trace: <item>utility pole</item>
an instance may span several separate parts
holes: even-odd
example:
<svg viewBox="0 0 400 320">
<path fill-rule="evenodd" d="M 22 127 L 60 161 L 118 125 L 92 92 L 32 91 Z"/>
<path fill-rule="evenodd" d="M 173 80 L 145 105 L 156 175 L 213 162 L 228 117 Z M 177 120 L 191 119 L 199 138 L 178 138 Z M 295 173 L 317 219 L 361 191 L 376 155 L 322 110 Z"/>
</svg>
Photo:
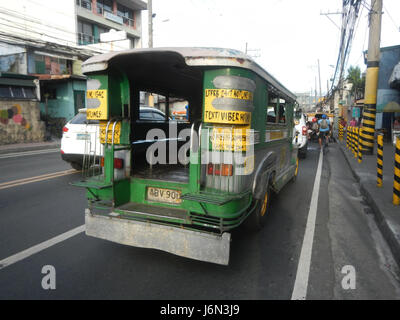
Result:
<svg viewBox="0 0 400 320">
<path fill-rule="evenodd" d="M 315 76 L 315 109 L 317 109 L 318 100 L 317 97 L 317 79 Z M 317 110 L 316 111 L 317 113 Z"/>
<path fill-rule="evenodd" d="M 320 69 L 320 63 L 318 58 L 318 67 L 319 83 L 319 94 L 320 98 L 322 97 L 321 84 Z"/>
<path fill-rule="evenodd" d="M 369 40 L 367 60 L 367 67 L 365 88 L 364 101 L 364 108 L 362 124 L 362 128 L 363 128 L 361 137 L 362 151 L 363 154 L 373 154 L 374 142 L 375 126 L 376 112 L 377 92 L 379 67 L 380 53 L 381 20 L 382 10 L 382 0 L 371 0 L 371 10 L 369 14 L 370 19 Z"/>
<path fill-rule="evenodd" d="M 152 0 L 148 0 L 147 6 L 148 10 L 148 47 L 151 48 L 153 47 L 153 21 L 152 4 Z"/>
</svg>

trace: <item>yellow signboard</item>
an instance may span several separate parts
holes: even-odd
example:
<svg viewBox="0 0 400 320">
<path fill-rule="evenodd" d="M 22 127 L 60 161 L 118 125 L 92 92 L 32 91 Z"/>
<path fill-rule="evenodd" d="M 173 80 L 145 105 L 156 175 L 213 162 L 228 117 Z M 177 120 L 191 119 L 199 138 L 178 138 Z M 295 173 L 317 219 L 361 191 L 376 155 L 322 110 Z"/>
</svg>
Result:
<svg viewBox="0 0 400 320">
<path fill-rule="evenodd" d="M 88 107 L 87 112 L 87 119 L 90 120 L 107 120 L 108 118 L 108 109 L 107 94 L 107 90 L 87 90 Z M 91 107 L 94 106 L 96 107 Z"/>
<path fill-rule="evenodd" d="M 247 126 L 246 128 L 234 128 L 236 129 L 228 128 L 213 128 L 210 135 L 210 140 L 212 144 L 212 149 L 216 151 L 246 151 L 247 146 L 250 142 L 250 135 L 247 135 L 247 129 L 251 129 Z"/>
<path fill-rule="evenodd" d="M 105 141 L 106 129 L 108 121 L 100 121 L 100 143 L 105 145 Z M 120 143 L 121 129 L 121 122 L 117 122 L 114 129 L 114 144 L 118 144 Z M 108 127 L 107 138 L 107 143 L 110 144 L 112 143 L 112 134 L 114 122 L 111 122 Z"/>
<path fill-rule="evenodd" d="M 205 89 L 205 100 L 204 121 L 210 123 L 239 124 L 249 124 L 251 120 L 251 112 L 239 111 L 244 106 L 249 108 L 252 107 L 253 99 L 253 93 L 245 90 L 229 89 Z M 216 108 L 214 103 L 218 100 L 219 101 L 218 105 L 221 105 L 221 108 Z"/>
</svg>

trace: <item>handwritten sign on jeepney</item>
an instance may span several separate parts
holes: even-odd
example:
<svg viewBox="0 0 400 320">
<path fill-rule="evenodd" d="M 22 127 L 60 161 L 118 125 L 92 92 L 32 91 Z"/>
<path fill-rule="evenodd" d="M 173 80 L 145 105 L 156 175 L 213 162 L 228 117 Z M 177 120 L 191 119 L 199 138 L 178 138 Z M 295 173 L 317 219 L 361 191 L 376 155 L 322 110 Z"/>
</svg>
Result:
<svg viewBox="0 0 400 320">
<path fill-rule="evenodd" d="M 205 99 L 204 122 L 213 123 L 236 124 L 249 124 L 251 121 L 251 111 L 253 108 L 253 93 L 247 90 L 229 89 L 205 89 Z"/>
<path fill-rule="evenodd" d="M 108 109 L 107 94 L 107 90 L 87 90 L 87 119 L 90 120 L 107 120 L 108 118 Z"/>
</svg>

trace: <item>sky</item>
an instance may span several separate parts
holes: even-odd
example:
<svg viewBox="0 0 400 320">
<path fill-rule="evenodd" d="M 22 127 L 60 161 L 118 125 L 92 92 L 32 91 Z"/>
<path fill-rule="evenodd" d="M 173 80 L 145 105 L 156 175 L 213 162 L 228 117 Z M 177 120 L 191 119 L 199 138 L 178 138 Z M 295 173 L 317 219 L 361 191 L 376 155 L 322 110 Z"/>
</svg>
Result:
<svg viewBox="0 0 400 320">
<path fill-rule="evenodd" d="M 338 55 L 340 30 L 336 27 L 341 25 L 341 15 L 329 15 L 330 20 L 320 13 L 341 12 L 343 0 L 199 0 L 153 0 L 153 11 L 156 15 L 153 19 L 153 47 L 220 47 L 237 49 L 244 52 L 247 44 L 249 54 L 254 56 L 255 61 L 276 78 L 291 91 L 297 93 L 314 91 L 316 86 L 319 93 L 318 60 L 320 65 L 322 95 L 327 92 L 327 82 L 333 75 Z M 383 0 L 381 47 L 400 45 L 400 0 Z M 368 48 L 368 10 L 363 6 L 355 33 L 348 65 L 359 65 L 363 72 L 366 67 L 361 53 Z M 148 24 L 147 11 L 142 11 L 143 47 L 148 47 Z M 369 6 L 371 0 L 365 0 Z"/>
</svg>

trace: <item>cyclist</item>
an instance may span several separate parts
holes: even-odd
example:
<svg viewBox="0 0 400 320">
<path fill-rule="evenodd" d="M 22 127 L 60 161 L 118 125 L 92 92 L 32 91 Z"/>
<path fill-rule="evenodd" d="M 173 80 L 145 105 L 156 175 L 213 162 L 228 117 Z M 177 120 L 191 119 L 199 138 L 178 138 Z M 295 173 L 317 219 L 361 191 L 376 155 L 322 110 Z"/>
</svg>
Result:
<svg viewBox="0 0 400 320">
<path fill-rule="evenodd" d="M 321 119 L 318 121 L 319 129 L 319 144 L 321 148 L 322 146 L 322 139 L 325 139 L 325 143 L 327 144 L 330 130 L 330 122 L 326 115 L 324 114 L 323 114 Z"/>
</svg>

